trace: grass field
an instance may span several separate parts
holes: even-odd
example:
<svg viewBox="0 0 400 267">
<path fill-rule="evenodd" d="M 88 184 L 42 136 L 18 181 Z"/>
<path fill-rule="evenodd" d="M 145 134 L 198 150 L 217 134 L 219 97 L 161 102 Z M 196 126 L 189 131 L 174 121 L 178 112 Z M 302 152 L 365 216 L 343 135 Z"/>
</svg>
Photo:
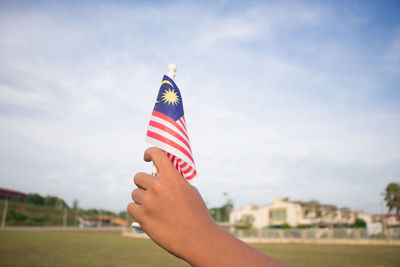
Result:
<svg viewBox="0 0 400 267">
<path fill-rule="evenodd" d="M 36 232 L 14 231 L 0 231 L 0 266 L 164 266 L 188 266 L 187 264 L 164 251 L 150 240 L 122 237 L 120 232 Z M 364 246 L 342 245 L 309 245 L 287 244 L 256 244 L 255 247 L 263 252 L 284 262 L 291 266 L 382 266 L 400 266 L 400 247 L 390 246 Z"/>
</svg>

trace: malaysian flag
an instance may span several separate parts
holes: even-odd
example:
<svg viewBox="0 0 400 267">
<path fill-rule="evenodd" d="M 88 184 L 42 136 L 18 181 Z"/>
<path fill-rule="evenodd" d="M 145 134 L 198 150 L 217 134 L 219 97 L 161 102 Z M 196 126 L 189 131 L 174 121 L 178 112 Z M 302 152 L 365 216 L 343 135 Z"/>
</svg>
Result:
<svg viewBox="0 0 400 267">
<path fill-rule="evenodd" d="M 146 141 L 164 150 L 172 163 L 180 173 L 184 177 L 188 180 L 193 179 L 197 174 L 190 145 L 185 122 L 182 99 L 180 92 L 178 88 L 172 79 L 165 75 L 163 78 L 157 98 L 150 121 L 146 137 Z"/>
</svg>

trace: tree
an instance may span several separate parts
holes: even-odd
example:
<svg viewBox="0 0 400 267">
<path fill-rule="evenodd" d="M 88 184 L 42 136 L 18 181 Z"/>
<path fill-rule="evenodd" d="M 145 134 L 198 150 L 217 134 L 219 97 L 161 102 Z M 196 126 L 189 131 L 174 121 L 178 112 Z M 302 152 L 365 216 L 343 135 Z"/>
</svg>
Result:
<svg viewBox="0 0 400 267">
<path fill-rule="evenodd" d="M 226 222 L 224 221 L 229 221 L 229 217 L 231 212 L 233 209 L 233 203 L 231 199 L 227 197 L 229 196 L 228 195 L 225 191 L 223 194 L 226 199 L 226 203 L 222 206 L 217 208 L 211 208 L 209 211 L 212 217 L 215 221 Z"/>
<path fill-rule="evenodd" d="M 40 194 L 36 193 L 29 193 L 27 197 L 27 203 L 33 204 L 36 205 L 44 205 L 44 199 Z"/>
<path fill-rule="evenodd" d="M 361 219 L 362 218 L 358 218 L 355 220 L 354 227 L 355 228 L 366 228 L 367 224 L 366 224 L 365 220 Z"/>
<path fill-rule="evenodd" d="M 78 210 L 79 201 L 76 199 L 74 200 L 73 201 L 73 210 L 76 211 Z"/>
<path fill-rule="evenodd" d="M 65 208 L 69 208 L 68 206 L 63 199 L 59 198 L 55 196 L 54 196 L 49 195 L 44 198 L 44 205 L 47 206 L 56 208 L 60 210 L 64 209 Z"/>
<path fill-rule="evenodd" d="M 73 208 L 75 219 L 75 226 L 78 222 L 78 212 L 79 206 L 78 208 L 79 202 L 76 198 L 74 201 L 73 199 Z"/>
<path fill-rule="evenodd" d="M 386 201 L 386 205 L 388 208 L 388 215 L 394 208 L 396 211 L 396 215 L 399 216 L 400 206 L 400 185 L 397 183 L 390 183 L 385 187 L 384 200 Z"/>
<path fill-rule="evenodd" d="M 59 201 L 58 197 L 47 195 L 44 199 L 44 205 L 46 206 L 53 207 L 57 207 L 57 205 L 59 202 Z"/>
</svg>

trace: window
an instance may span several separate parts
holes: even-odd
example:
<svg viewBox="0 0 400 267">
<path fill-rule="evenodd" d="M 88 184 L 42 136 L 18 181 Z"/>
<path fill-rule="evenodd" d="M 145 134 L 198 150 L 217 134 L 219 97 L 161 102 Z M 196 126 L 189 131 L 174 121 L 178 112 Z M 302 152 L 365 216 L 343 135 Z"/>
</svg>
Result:
<svg viewBox="0 0 400 267">
<path fill-rule="evenodd" d="M 269 212 L 269 216 L 271 220 L 285 220 L 286 218 L 286 209 L 274 209 Z"/>
</svg>

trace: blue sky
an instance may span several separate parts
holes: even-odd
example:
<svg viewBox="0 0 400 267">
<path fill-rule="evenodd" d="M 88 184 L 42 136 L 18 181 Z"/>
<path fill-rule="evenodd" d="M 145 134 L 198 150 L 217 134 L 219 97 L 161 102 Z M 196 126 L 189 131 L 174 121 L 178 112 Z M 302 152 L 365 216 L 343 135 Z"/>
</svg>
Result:
<svg viewBox="0 0 400 267">
<path fill-rule="evenodd" d="M 277 197 L 289 197 L 294 200 L 311 200 L 375 212 L 382 212 L 382 193 L 388 182 L 400 182 L 400 28 L 400 4 L 395 1 L 297 1 L 201 2 L 190 1 L 146 2 L 60 2 L 54 3 L 1 1 L 0 9 L 0 186 L 24 191 L 58 195 L 70 202 L 78 198 L 82 207 L 108 208 L 117 211 L 125 209 L 133 187 L 132 178 L 135 172 L 152 169 L 140 159 L 147 146 L 144 140 L 147 125 L 160 82 L 168 64 L 175 63 L 178 67 L 175 81 L 181 89 L 191 142 L 200 177 L 194 182 L 210 207 L 224 203 L 223 192 L 227 192 L 237 207 L 247 204 L 265 205 Z"/>
</svg>

